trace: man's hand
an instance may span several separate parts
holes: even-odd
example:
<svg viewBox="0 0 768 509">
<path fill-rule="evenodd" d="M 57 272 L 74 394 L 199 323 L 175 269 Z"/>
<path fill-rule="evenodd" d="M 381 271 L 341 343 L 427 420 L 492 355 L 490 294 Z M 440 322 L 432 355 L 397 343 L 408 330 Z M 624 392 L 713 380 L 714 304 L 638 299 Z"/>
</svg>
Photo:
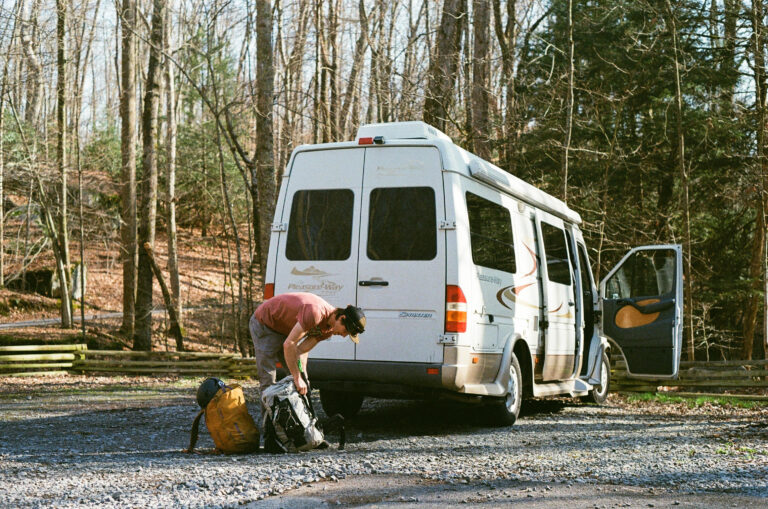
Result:
<svg viewBox="0 0 768 509">
<path fill-rule="evenodd" d="M 302 395 L 306 395 L 308 388 L 301 376 L 298 377 L 294 376 L 294 383 L 298 392 Z"/>
</svg>

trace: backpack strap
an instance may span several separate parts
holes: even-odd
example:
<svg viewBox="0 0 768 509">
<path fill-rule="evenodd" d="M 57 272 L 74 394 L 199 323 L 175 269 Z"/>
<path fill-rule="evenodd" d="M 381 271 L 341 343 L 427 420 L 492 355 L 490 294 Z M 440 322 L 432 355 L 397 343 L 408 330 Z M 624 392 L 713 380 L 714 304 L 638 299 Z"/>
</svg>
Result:
<svg viewBox="0 0 768 509">
<path fill-rule="evenodd" d="M 190 440 L 189 447 L 184 451 L 191 454 L 194 450 L 195 446 L 198 439 L 199 429 L 199 424 L 202 417 L 205 413 L 205 409 L 201 409 L 194 420 L 192 426 L 190 433 Z"/>
<path fill-rule="evenodd" d="M 313 418 L 317 416 L 313 406 L 311 399 L 311 393 L 312 389 L 309 383 L 307 376 L 301 368 L 301 364 L 299 364 L 301 376 L 307 387 L 307 393 L 299 397 L 303 398 L 310 413 Z"/>
</svg>

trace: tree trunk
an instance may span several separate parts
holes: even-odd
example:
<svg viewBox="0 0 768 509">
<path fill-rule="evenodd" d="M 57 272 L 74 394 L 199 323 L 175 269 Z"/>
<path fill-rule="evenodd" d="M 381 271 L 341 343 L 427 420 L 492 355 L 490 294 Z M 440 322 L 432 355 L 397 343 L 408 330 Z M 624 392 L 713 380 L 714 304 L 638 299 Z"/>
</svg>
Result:
<svg viewBox="0 0 768 509">
<path fill-rule="evenodd" d="M 170 322 L 169 331 L 174 338 L 176 343 L 177 351 L 184 351 L 184 334 L 179 322 L 180 318 L 176 313 L 172 300 L 172 297 L 165 282 L 160 268 L 155 261 L 151 244 L 148 242 L 143 244 L 143 251 L 144 251 L 152 271 L 160 286 L 166 308 L 169 314 L 169 318 Z"/>
<path fill-rule="evenodd" d="M 4 120 L 5 116 L 6 94 L 8 91 L 8 79 L 10 59 L 6 59 L 3 66 L 2 85 L 0 85 L 0 288 L 4 288 L 5 284 L 5 224 L 4 220 L 5 214 L 4 206 L 5 198 L 5 192 L 4 188 L 5 178 L 5 159 L 4 147 L 5 125 Z M 19 27 L 17 22 L 14 22 L 10 34 L 10 38 L 8 42 L 9 51 L 13 51 L 13 45 L 17 31 Z M 16 8 L 20 9 L 21 5 L 19 3 Z"/>
<path fill-rule="evenodd" d="M 568 194 L 569 159 L 571 143 L 573 119 L 574 97 L 574 50 L 573 27 L 573 0 L 568 0 L 568 83 L 567 104 L 564 149 L 562 166 L 563 170 L 563 189 L 562 193 L 563 201 L 567 204 Z M 681 122 L 677 126 L 681 126 Z"/>
<path fill-rule="evenodd" d="M 328 36 L 326 28 L 327 21 L 325 12 L 323 12 L 324 2 L 319 1 L 318 6 L 317 32 L 318 37 L 320 64 L 319 82 L 320 86 L 319 91 L 319 100 L 321 120 L 321 143 L 327 143 L 331 141 L 331 126 L 329 97 L 329 85 L 330 69 L 328 41 Z M 333 2 L 333 0 L 329 0 L 329 4 Z"/>
<path fill-rule="evenodd" d="M 458 72 L 459 51 L 463 33 L 466 14 L 466 0 L 444 0 L 441 23 L 437 36 L 436 46 L 429 64 L 428 79 L 424 109 L 423 120 L 427 123 L 445 132 L 452 105 Z"/>
<path fill-rule="evenodd" d="M 139 232 L 139 242 L 142 246 L 146 243 L 154 247 L 157 198 L 157 152 L 156 148 L 158 125 L 158 115 L 160 98 L 161 64 L 165 4 L 164 0 L 153 0 L 153 9 L 149 57 L 142 118 L 142 143 L 143 147 L 142 176 L 142 199 Z M 135 325 L 134 330 L 134 350 L 151 350 L 152 275 L 151 263 L 146 248 L 139 251 Z"/>
<path fill-rule="evenodd" d="M 29 17 L 29 21 L 22 22 L 20 28 L 20 38 L 29 71 L 29 83 L 27 93 L 27 105 L 25 111 L 25 120 L 29 125 L 37 127 L 40 116 L 43 94 L 43 69 L 38 56 L 33 35 L 30 31 L 36 32 L 37 22 L 40 0 L 35 0 Z"/>
<path fill-rule="evenodd" d="M 756 226 L 752 244 L 749 268 L 750 292 L 747 298 L 742 325 L 743 342 L 740 356 L 744 359 L 752 358 L 758 311 L 761 303 L 761 289 L 765 254 L 766 174 L 768 174 L 768 164 L 765 147 L 766 97 L 765 69 L 764 64 L 765 53 L 764 32 L 764 10 L 762 2 L 758 0 L 753 0 L 752 6 L 753 12 L 753 51 L 756 64 L 754 77 L 755 87 L 757 161 L 759 172 L 758 192 L 754 204 L 756 219 Z"/>
<path fill-rule="evenodd" d="M 168 267 L 171 290 L 171 299 L 179 327 L 183 329 L 182 305 L 180 291 L 180 281 L 178 265 L 176 219 L 176 196 L 175 192 L 176 178 L 176 155 L 177 133 L 176 106 L 176 97 L 174 69 L 172 63 L 166 60 L 165 67 L 167 127 L 166 183 L 167 189 L 167 224 L 168 246 Z M 166 23 L 165 35 L 167 52 L 172 55 L 171 40 L 171 23 Z M 183 343 L 177 343 L 177 350 L 183 350 Z"/>
<path fill-rule="evenodd" d="M 255 164 L 252 170 L 252 186 L 257 189 L 258 200 L 254 199 L 254 230 L 258 239 L 257 247 L 261 282 L 264 283 L 267 255 L 276 195 L 276 179 L 273 161 L 273 136 L 272 131 L 274 80 L 273 49 L 272 42 L 272 5 L 270 0 L 257 0 L 257 100 L 255 144 L 256 143 Z"/>
<path fill-rule="evenodd" d="M 682 105 L 683 101 L 681 87 L 678 52 L 676 23 L 670 0 L 666 0 L 667 14 L 673 42 L 675 82 L 677 142 L 677 152 L 678 166 L 681 182 L 683 217 L 683 242 L 685 263 L 684 286 L 684 327 L 687 332 L 687 354 L 689 362 L 695 359 L 695 350 L 692 311 L 692 273 L 691 250 L 690 215 L 688 174 L 685 162 L 685 140 L 682 123 Z"/>
<path fill-rule="evenodd" d="M 50 240 L 56 264 L 56 270 L 59 277 L 63 284 L 66 280 L 64 277 L 65 271 L 64 258 L 60 250 L 61 244 L 57 227 L 52 211 L 52 204 L 44 188 L 40 173 L 34 165 L 35 159 L 31 146 L 26 140 L 23 128 L 16 109 L 12 101 L 10 104 L 12 114 L 16 124 L 21 141 L 21 145 L 27 153 L 28 168 L 31 177 L 29 186 L 36 185 L 39 198 L 39 202 L 45 224 L 44 232 Z M 30 192 L 29 204 L 31 202 L 31 197 L 32 193 Z M 28 206 L 27 211 L 28 218 L 30 213 Z"/>
<path fill-rule="evenodd" d="M 737 25 L 741 1 L 737 0 L 724 0 L 724 28 L 723 53 L 721 69 L 724 75 L 728 77 L 729 83 L 723 88 L 723 105 L 731 110 L 733 107 L 733 101 L 737 83 L 736 81 L 738 76 L 737 68 L 738 62 L 736 54 L 737 36 Z"/>
<path fill-rule="evenodd" d="M 122 302 L 123 314 L 121 331 L 129 337 L 133 337 L 135 309 L 137 270 L 137 229 L 136 164 L 136 78 L 135 74 L 136 44 L 135 34 L 136 24 L 136 7 L 135 0 L 122 0 L 121 21 L 122 42 L 120 111 L 121 123 L 121 229 L 121 255 L 123 279 L 123 297 Z"/>
<path fill-rule="evenodd" d="M 483 159 L 491 159 L 489 136 L 490 129 L 489 122 L 490 98 L 489 94 L 490 80 L 490 33 L 491 17 L 490 0 L 473 0 L 474 24 L 473 22 L 474 36 L 472 84 L 472 137 L 475 153 Z"/>
<path fill-rule="evenodd" d="M 329 113 L 330 131 L 330 141 L 339 141 L 339 117 L 340 107 L 339 84 L 339 38 L 338 34 L 339 28 L 339 11 L 341 8 L 341 0 L 331 0 L 328 7 L 331 9 L 330 16 L 329 36 L 330 42 L 330 56 L 329 75 L 330 97 Z"/>
<path fill-rule="evenodd" d="M 365 11 L 364 0 L 360 0 L 358 8 L 360 20 L 360 33 L 357 39 L 356 43 L 349 76 L 342 106 L 339 118 L 339 129 L 342 136 L 346 135 L 350 120 L 349 116 L 359 75 L 364 64 L 363 58 L 368 45 L 368 31 L 367 16 Z M 351 123 L 354 124 L 354 117 Z"/>
<path fill-rule="evenodd" d="M 61 182 L 59 233 L 61 264 L 63 268 L 60 275 L 61 301 L 61 328 L 72 328 L 72 305 L 70 297 L 69 248 L 67 214 L 68 190 L 67 180 L 68 174 L 67 139 L 66 133 L 68 128 L 66 100 L 67 82 L 67 56 L 66 37 L 67 15 L 67 0 L 57 0 L 57 131 L 57 163 L 60 174 Z"/>
<path fill-rule="evenodd" d="M 220 184 L 226 210 L 235 244 L 238 270 L 237 277 L 238 294 L 236 307 L 234 333 L 236 342 L 242 356 L 248 356 L 248 342 L 246 336 L 240 334 L 240 329 L 242 320 L 244 303 L 243 281 L 244 275 L 242 256 L 242 249 L 240 243 L 239 233 L 234 216 L 232 204 L 229 195 L 228 186 L 225 171 L 225 164 L 220 135 L 220 131 L 218 123 L 216 125 L 216 138 L 218 147 L 220 178 Z M 227 245 L 229 251 L 229 242 Z"/>
<path fill-rule="evenodd" d="M 4 115 L 5 97 L 7 82 L 7 66 L 5 66 L 2 79 L 2 84 L 0 87 L 0 289 L 4 288 L 5 284 L 4 276 L 5 270 L 5 248 L 4 225 L 4 202 L 5 198 L 4 189 L 4 166 L 5 162 L 4 153 L 4 140 L 5 132 Z"/>
</svg>

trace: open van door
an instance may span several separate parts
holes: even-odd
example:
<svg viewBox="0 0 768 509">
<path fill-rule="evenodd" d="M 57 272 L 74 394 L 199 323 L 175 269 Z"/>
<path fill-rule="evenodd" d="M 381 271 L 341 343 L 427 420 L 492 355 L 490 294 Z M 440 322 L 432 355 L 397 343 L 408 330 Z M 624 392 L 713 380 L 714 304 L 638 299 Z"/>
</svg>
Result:
<svg viewBox="0 0 768 509">
<path fill-rule="evenodd" d="M 623 352 L 627 363 L 628 375 L 633 377 L 676 378 L 678 372 L 682 340 L 683 288 L 682 267 L 682 251 L 680 245 L 662 245 L 658 246 L 645 246 L 632 249 L 600 283 L 603 333 L 615 341 Z"/>
</svg>

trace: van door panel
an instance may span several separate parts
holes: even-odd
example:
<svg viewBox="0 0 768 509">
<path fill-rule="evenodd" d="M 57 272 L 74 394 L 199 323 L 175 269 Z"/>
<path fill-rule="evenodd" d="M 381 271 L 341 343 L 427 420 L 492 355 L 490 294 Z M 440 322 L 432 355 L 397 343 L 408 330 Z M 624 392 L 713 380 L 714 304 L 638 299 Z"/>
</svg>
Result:
<svg viewBox="0 0 768 509">
<path fill-rule="evenodd" d="M 564 380 L 571 378 L 574 371 L 576 338 L 575 329 L 576 320 L 573 275 L 567 243 L 562 221 L 547 217 L 547 221 L 539 221 L 544 257 L 543 267 L 546 275 L 543 284 L 545 288 L 547 326 L 545 330 L 544 359 L 542 370 L 543 381 Z"/>
<path fill-rule="evenodd" d="M 679 245 L 637 247 L 629 252 L 606 277 L 601 283 L 601 297 L 603 321 L 603 332 L 617 343 L 623 352 L 627 362 L 629 376 L 676 377 L 678 370 L 682 339 L 682 311 L 683 307 L 682 268 L 682 251 Z"/>
<path fill-rule="evenodd" d="M 288 180 L 285 205 L 281 222 L 287 223 L 287 230 L 279 234 L 277 271 L 275 275 L 275 294 L 289 292 L 309 292 L 320 296 L 334 306 L 341 307 L 356 302 L 357 284 L 356 258 L 359 240 L 359 225 L 364 149 L 352 149 L 300 152 L 294 159 Z M 333 336 L 313 349 L 312 358 L 354 359 L 354 344 L 347 338 Z"/>
<path fill-rule="evenodd" d="M 366 149 L 361 216 L 357 289 L 359 306 L 365 310 L 367 321 L 366 330 L 356 348 L 356 360 L 438 363 L 442 361 L 442 346 L 437 342 L 444 329 L 445 298 L 445 233 L 437 228 L 444 217 L 442 166 L 438 150 L 432 147 L 376 147 Z"/>
</svg>

